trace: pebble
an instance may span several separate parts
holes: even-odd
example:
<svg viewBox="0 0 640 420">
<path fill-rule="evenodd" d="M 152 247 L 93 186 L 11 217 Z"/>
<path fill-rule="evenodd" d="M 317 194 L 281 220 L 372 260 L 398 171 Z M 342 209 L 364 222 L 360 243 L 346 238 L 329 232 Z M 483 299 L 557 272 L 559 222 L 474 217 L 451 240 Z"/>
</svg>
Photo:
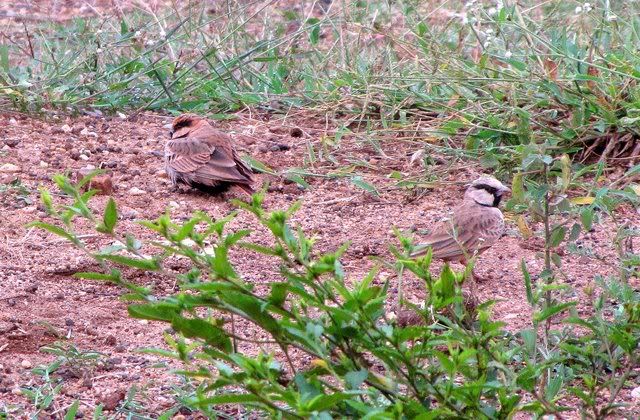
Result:
<svg viewBox="0 0 640 420">
<path fill-rule="evenodd" d="M 60 126 L 60 130 L 65 133 L 70 133 L 72 132 L 72 128 L 67 124 L 64 124 L 61 128 Z"/>
<path fill-rule="evenodd" d="M 640 386 L 635 388 L 631 391 L 631 396 L 635 401 L 640 402 Z"/>
<path fill-rule="evenodd" d="M 177 202 L 173 201 L 170 201 L 169 203 L 169 207 L 173 208 L 175 209 L 180 207 L 180 206 Z"/>
<path fill-rule="evenodd" d="M 132 187 L 129 191 L 130 196 L 131 195 L 138 196 L 147 194 L 147 192 L 146 191 L 136 187 Z"/>
<path fill-rule="evenodd" d="M 0 172 L 5 173 L 13 173 L 20 172 L 20 168 L 16 165 L 10 163 L 6 163 L 1 166 L 0 167 Z"/>
<path fill-rule="evenodd" d="M 15 125 L 14 126 L 18 124 L 15 118 L 10 118 L 9 120 L 9 124 L 11 125 Z"/>
<path fill-rule="evenodd" d="M 28 369 L 32 367 L 32 363 L 28 360 L 24 359 L 23 361 L 22 359 L 21 366 L 23 368 Z"/>
<path fill-rule="evenodd" d="M 7 151 L 11 149 L 9 145 L 5 144 L 2 148 L 3 151 Z"/>
<path fill-rule="evenodd" d="M 84 154 L 80 154 L 78 158 L 85 161 L 89 160 L 89 157 L 88 156 Z"/>
<path fill-rule="evenodd" d="M 43 168 L 47 168 L 49 166 L 47 162 L 41 161 L 40 160 L 39 166 Z"/>
<path fill-rule="evenodd" d="M 113 182 L 111 176 L 104 174 L 103 175 L 99 175 L 93 178 L 90 182 L 89 188 L 98 190 L 98 194 L 103 195 L 112 195 L 114 190 Z"/>
<path fill-rule="evenodd" d="M 87 136 L 98 137 L 97 133 L 90 131 L 85 127 L 80 132 L 81 135 Z"/>
<path fill-rule="evenodd" d="M 11 393 L 14 395 L 20 395 L 22 394 L 22 390 L 18 387 L 11 389 Z"/>
</svg>

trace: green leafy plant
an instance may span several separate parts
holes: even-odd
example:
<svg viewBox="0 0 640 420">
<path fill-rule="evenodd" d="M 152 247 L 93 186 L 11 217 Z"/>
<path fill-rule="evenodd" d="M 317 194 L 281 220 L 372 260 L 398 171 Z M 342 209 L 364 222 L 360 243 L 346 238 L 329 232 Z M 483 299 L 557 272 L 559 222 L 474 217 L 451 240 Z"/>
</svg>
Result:
<svg viewBox="0 0 640 420">
<path fill-rule="evenodd" d="M 610 355 L 616 355 L 614 373 L 597 385 L 623 388 L 617 373 L 630 374 L 638 356 L 630 352 L 638 341 L 637 295 L 626 291 L 621 317 L 607 321 L 596 313 L 589 321 L 572 315 L 570 322 L 594 325 L 590 339 L 566 332 L 545 347 L 549 352 L 540 357 L 536 331 L 527 330 L 518 335 L 509 334 L 502 323 L 491 320 L 492 302 L 485 302 L 469 314 L 460 293 L 464 274 L 456 274 L 446 265 L 437 277 L 430 273 L 431 255 L 414 261 L 403 256 L 411 249 L 411 240 L 400 235 L 402 249 L 395 252 L 394 267 L 414 273 L 425 285 L 425 304 L 413 307 L 420 320 L 416 325 L 402 325 L 387 311 L 389 280 L 379 281 L 376 268 L 360 280 L 350 279 L 339 262 L 348 245 L 329 252 L 316 252 L 314 240 L 288 222 L 300 204 L 283 211 L 266 211 L 262 206 L 263 194 L 255 194 L 249 202 L 235 201 L 240 211 L 250 212 L 271 236 L 267 241 L 252 242 L 250 230 L 227 231 L 235 213 L 216 221 L 200 211 L 183 223 L 174 222 L 168 214 L 141 223 L 160 239 L 142 242 L 127 234 L 117 232 L 117 207 L 110 198 L 101 217 L 96 217 L 89 203 L 93 193 L 83 193 L 63 176 L 55 176 L 56 184 L 68 195 L 67 204 L 53 203 L 49 193 L 42 191 L 43 202 L 59 225 L 37 222 L 33 225 L 57 234 L 96 259 L 103 271 L 78 273 L 76 277 L 113 282 L 126 288 L 130 316 L 170 324 L 175 334 L 165 334 L 166 348 L 146 351 L 183 361 L 186 368 L 180 373 L 194 384 L 191 396 L 183 397 L 185 405 L 212 416 L 224 413 L 224 406 L 240 404 L 247 410 L 288 418 L 343 416 L 446 418 L 474 417 L 507 418 L 518 412 L 561 415 L 569 407 L 561 402 L 569 395 L 585 396 L 583 413 L 591 409 L 597 418 L 618 409 L 615 395 L 607 407 L 588 399 L 593 388 L 586 375 L 595 357 L 604 360 L 597 367 L 610 368 Z M 239 251 L 262 255 L 271 260 L 278 272 L 260 287 L 246 278 L 231 257 Z M 181 291 L 161 297 L 151 289 L 126 281 L 129 270 L 153 270 L 176 279 Z M 90 220 L 105 237 L 118 240 L 121 245 L 93 251 L 73 229 L 76 217 Z M 534 314 L 533 321 L 538 326 L 570 306 L 552 302 Z M 532 305 L 545 300 L 554 283 L 548 281 L 536 290 L 527 282 Z M 164 262 L 173 257 L 187 258 L 189 267 L 176 273 L 164 268 Z M 582 350 L 582 360 L 573 348 L 586 340 L 592 342 Z M 612 293 L 614 282 L 602 292 Z M 79 183 L 86 185 L 91 175 Z M 619 331 L 614 340 L 609 333 Z"/>
</svg>

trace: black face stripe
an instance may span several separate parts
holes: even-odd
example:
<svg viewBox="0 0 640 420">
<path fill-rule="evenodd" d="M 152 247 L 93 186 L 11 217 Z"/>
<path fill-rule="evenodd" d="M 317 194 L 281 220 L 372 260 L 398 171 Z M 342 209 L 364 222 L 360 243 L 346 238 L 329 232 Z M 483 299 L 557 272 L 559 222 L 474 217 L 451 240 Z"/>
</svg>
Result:
<svg viewBox="0 0 640 420">
<path fill-rule="evenodd" d="M 478 184 L 473 186 L 476 189 L 483 189 L 495 196 L 498 190 L 498 189 L 489 185 L 485 184 Z"/>
</svg>

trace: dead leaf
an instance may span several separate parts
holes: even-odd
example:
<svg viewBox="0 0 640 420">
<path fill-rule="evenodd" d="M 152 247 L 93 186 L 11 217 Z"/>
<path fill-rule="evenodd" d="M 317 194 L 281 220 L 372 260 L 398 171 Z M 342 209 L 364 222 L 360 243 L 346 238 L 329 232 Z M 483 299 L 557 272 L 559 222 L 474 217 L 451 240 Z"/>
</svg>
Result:
<svg viewBox="0 0 640 420">
<path fill-rule="evenodd" d="M 557 72 L 558 64 L 554 61 L 548 58 L 543 61 L 543 64 L 549 78 L 554 81 L 557 81 Z"/>
<path fill-rule="evenodd" d="M 575 197 L 570 199 L 570 203 L 577 205 L 588 205 L 592 204 L 595 200 L 595 197 L 584 196 L 582 197 Z"/>
<path fill-rule="evenodd" d="M 516 221 L 519 230 L 524 239 L 526 239 L 530 238 L 533 234 L 533 233 L 526 220 L 523 215 L 518 215 Z"/>
</svg>

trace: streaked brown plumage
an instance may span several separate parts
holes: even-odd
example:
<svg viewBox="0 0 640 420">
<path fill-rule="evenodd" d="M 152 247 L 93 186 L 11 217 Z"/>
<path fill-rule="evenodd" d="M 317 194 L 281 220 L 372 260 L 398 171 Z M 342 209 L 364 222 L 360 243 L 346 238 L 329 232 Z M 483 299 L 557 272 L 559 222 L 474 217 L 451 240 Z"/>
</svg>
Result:
<svg viewBox="0 0 640 420">
<path fill-rule="evenodd" d="M 504 233 L 504 218 L 498 207 L 503 195 L 511 190 L 492 177 L 481 177 L 472 183 L 467 190 L 462 203 L 454 209 L 451 217 L 441 222 L 436 226 L 423 244 L 417 246 L 411 256 L 413 257 L 426 254 L 428 247 L 432 248 L 433 258 L 449 261 L 459 261 L 464 264 L 475 255 L 479 255 L 497 242 Z"/>
<path fill-rule="evenodd" d="M 165 168 L 168 175 L 174 185 L 181 183 L 210 192 L 218 192 L 227 188 L 232 185 L 237 185 L 249 194 L 253 193 L 253 178 L 250 168 L 239 159 L 230 136 L 212 127 L 204 118 L 191 114 L 186 114 L 176 117 L 172 124 L 171 138 L 165 145 Z"/>
</svg>

